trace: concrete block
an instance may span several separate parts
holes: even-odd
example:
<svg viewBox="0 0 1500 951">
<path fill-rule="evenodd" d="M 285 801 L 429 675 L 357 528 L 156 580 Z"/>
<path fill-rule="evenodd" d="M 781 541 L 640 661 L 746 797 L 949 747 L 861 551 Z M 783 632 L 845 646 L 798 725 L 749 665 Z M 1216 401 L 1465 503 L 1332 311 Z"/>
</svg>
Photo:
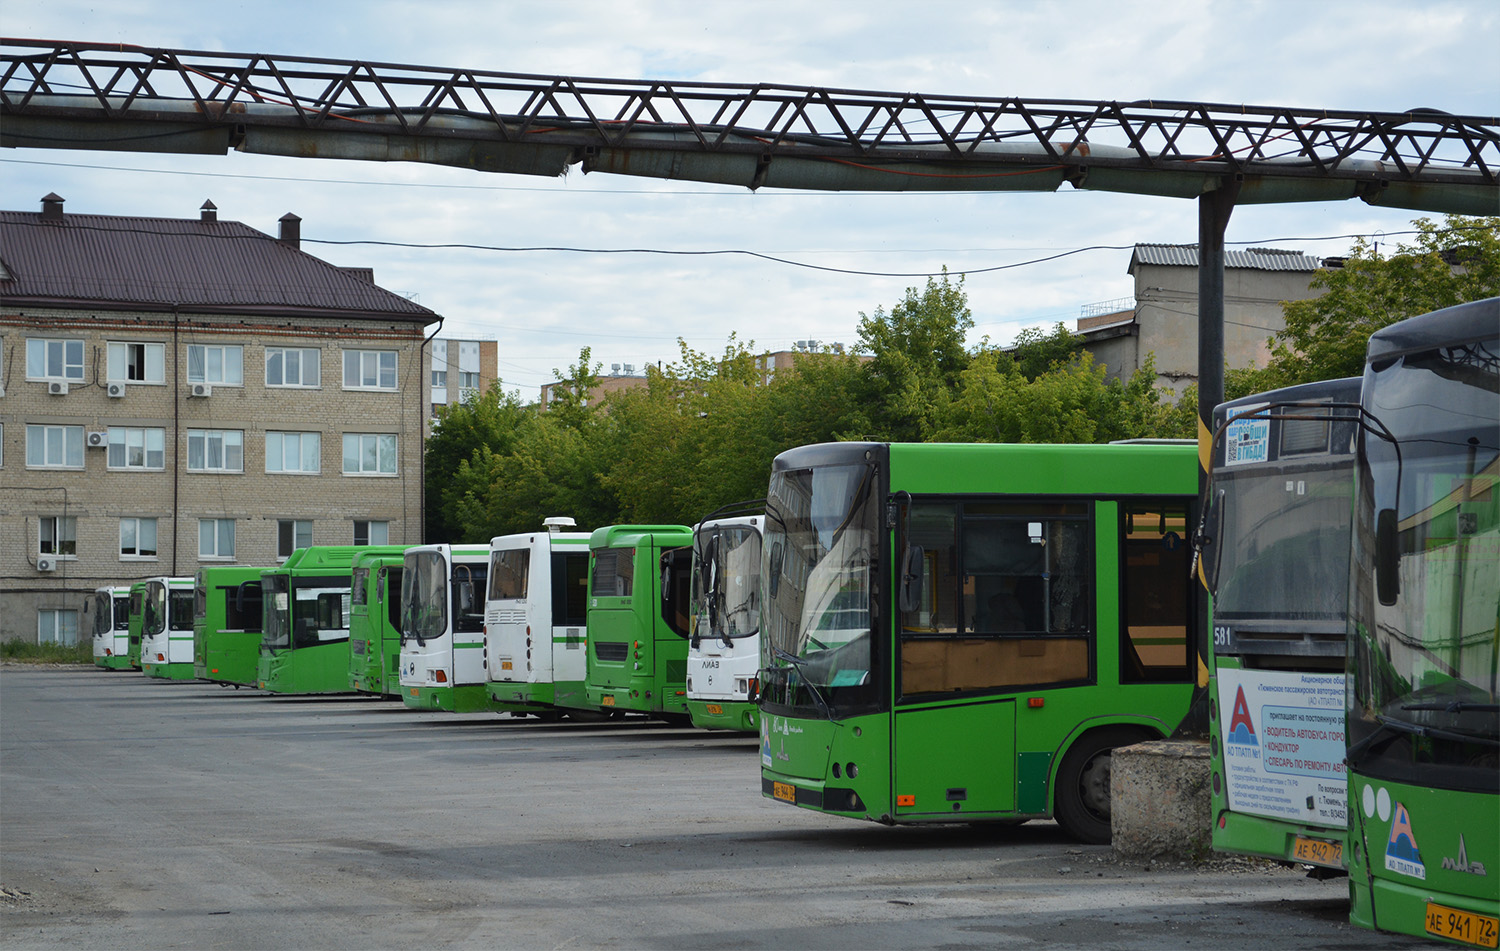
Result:
<svg viewBox="0 0 1500 951">
<path fill-rule="evenodd" d="M 1209 748 L 1206 742 L 1158 739 L 1115 750 L 1112 755 L 1111 776 L 1112 845 L 1118 854 L 1127 859 L 1200 859 L 1210 852 L 1211 821 Z"/>
</svg>

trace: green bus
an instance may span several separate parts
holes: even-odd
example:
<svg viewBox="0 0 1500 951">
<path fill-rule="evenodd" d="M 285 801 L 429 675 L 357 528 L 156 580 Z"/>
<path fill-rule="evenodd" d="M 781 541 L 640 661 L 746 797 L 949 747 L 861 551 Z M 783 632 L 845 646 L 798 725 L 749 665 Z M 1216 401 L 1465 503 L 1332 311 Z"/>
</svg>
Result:
<svg viewBox="0 0 1500 951">
<path fill-rule="evenodd" d="M 683 525 L 617 525 L 596 529 L 590 536 L 590 570 L 588 590 L 585 708 L 607 713 L 640 712 L 681 725 L 689 722 L 686 704 L 686 660 L 688 647 L 692 529 Z"/>
<path fill-rule="evenodd" d="M 194 674 L 197 679 L 231 686 L 256 686 L 263 609 L 261 601 L 261 568 L 237 565 L 201 567 L 196 578 L 194 593 Z"/>
<path fill-rule="evenodd" d="M 492 709 L 486 690 L 484 611 L 490 555 L 488 545 L 437 545 L 409 548 L 404 557 L 399 668 L 399 682 L 405 706 L 417 709 L 438 709 L 461 713 Z"/>
<path fill-rule="evenodd" d="M 1347 794 L 1343 762 L 1344 677 L 1354 454 L 1361 380 L 1357 377 L 1291 387 L 1245 397 L 1216 407 L 1209 494 L 1199 546 L 1203 576 L 1212 597 L 1210 740 L 1212 836 L 1213 849 L 1342 871 Z"/>
<path fill-rule="evenodd" d="M 130 610 L 130 585 L 98 587 L 85 601 L 83 614 L 86 628 L 92 632 L 94 664 L 105 669 L 120 669 L 129 667 L 129 643 L 128 630 Z"/>
<path fill-rule="evenodd" d="M 1374 333 L 1369 342 L 1361 398 L 1364 421 L 1356 450 L 1346 719 L 1351 920 L 1361 926 L 1495 949 L 1500 936 L 1500 709 L 1500 379 L 1500 298 L 1492 298 L 1405 320 Z"/>
<path fill-rule="evenodd" d="M 1054 817 L 1074 838 L 1098 844 L 1110 839 L 1109 773 L 1112 749 L 1172 733 L 1187 713 L 1196 676 L 1193 645 L 1202 621 L 1197 586 L 1189 583 L 1188 531 L 1198 495 L 1196 449 L 1190 445 L 959 445 L 850 442 L 807 446 L 783 452 L 773 463 L 765 515 L 759 684 L 762 791 L 773 800 L 833 814 L 887 823 L 1011 821 Z"/>
<path fill-rule="evenodd" d="M 399 670 L 401 594 L 403 559 L 401 555 L 360 552 L 352 563 L 348 685 L 355 692 L 394 698 L 400 695 Z"/>
<path fill-rule="evenodd" d="M 194 579 L 187 577 L 158 577 L 149 579 L 144 584 L 140 648 L 141 669 L 147 676 L 165 679 L 193 680 L 193 599 Z"/>
<path fill-rule="evenodd" d="M 349 692 L 349 631 L 352 565 L 361 552 L 401 555 L 406 546 L 314 546 L 294 551 L 280 567 L 262 570 L 263 632 L 257 671 L 258 687 L 276 694 L 325 694 Z"/>
</svg>

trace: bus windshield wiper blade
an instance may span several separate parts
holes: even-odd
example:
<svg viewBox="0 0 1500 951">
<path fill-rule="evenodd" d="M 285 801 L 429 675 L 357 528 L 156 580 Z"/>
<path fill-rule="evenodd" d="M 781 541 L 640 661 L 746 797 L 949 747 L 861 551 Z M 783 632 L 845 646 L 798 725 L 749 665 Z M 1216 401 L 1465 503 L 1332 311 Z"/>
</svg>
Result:
<svg viewBox="0 0 1500 951">
<path fill-rule="evenodd" d="M 803 672 L 804 660 L 778 647 L 773 647 L 773 656 L 792 666 L 799 674 L 803 674 L 802 681 L 818 704 L 825 716 L 830 722 L 834 719 L 831 706 L 823 696 L 815 683 L 808 679 Z"/>
<path fill-rule="evenodd" d="M 1399 708 L 1404 711 L 1440 711 L 1450 713 L 1461 713 L 1466 711 L 1489 712 L 1495 712 L 1500 711 L 1500 704 L 1490 703 L 1478 703 L 1461 700 L 1455 700 L 1444 703 L 1437 702 L 1405 704 Z"/>
</svg>

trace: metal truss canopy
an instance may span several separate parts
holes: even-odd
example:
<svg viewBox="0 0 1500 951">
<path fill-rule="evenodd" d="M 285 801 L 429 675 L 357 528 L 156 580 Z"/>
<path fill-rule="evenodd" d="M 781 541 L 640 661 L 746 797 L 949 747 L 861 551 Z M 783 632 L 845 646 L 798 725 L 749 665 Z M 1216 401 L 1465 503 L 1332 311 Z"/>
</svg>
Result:
<svg viewBox="0 0 1500 951">
<path fill-rule="evenodd" d="M 428 162 L 496 172 L 557 176 L 576 164 L 589 171 L 760 187 L 896 191 L 1053 191 L 1065 183 L 1075 188 L 1195 198 L 1235 184 L 1238 203 L 1361 199 L 1375 205 L 1464 214 L 1500 214 L 1500 120 L 1426 110 L 1392 113 L 1148 101 L 1130 103 L 943 96 L 764 84 L 749 85 L 573 78 L 351 61 L 0 38 L 0 146 L 222 154 L 230 150 L 305 157 Z"/>
</svg>

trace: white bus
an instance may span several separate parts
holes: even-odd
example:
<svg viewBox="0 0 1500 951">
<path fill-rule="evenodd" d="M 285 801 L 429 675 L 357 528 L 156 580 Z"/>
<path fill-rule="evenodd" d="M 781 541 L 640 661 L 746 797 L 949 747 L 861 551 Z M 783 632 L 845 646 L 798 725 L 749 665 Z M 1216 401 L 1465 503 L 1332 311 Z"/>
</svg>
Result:
<svg viewBox="0 0 1500 951">
<path fill-rule="evenodd" d="M 146 579 L 142 619 L 140 658 L 142 670 L 147 676 L 177 680 L 194 680 L 194 599 L 195 579 L 191 577 L 158 577 Z"/>
<path fill-rule="evenodd" d="M 93 657 L 96 666 L 111 669 L 130 668 L 128 634 L 129 604 L 130 585 L 98 587 L 85 601 L 84 614 L 88 630 L 92 633 Z"/>
<path fill-rule="evenodd" d="M 695 727 L 758 732 L 758 708 L 750 702 L 750 686 L 759 666 L 760 578 L 763 515 L 728 515 L 729 510 L 741 512 L 752 506 L 763 508 L 764 503 L 741 503 L 715 513 L 695 527 L 693 550 L 692 605 L 693 615 L 686 670 L 687 708 Z"/>
<path fill-rule="evenodd" d="M 563 531 L 576 525 L 572 518 L 558 517 L 544 520 L 545 531 L 498 536 L 490 540 L 491 566 L 484 618 L 488 668 L 486 690 L 496 710 L 556 717 L 562 708 L 585 706 L 587 585 L 589 568 L 589 533 Z"/>
<path fill-rule="evenodd" d="M 489 709 L 485 680 L 482 600 L 486 586 L 490 550 L 484 545 L 433 545 L 410 548 L 405 552 L 402 578 L 401 641 L 398 669 L 403 700 L 409 708 L 466 712 Z"/>
</svg>

